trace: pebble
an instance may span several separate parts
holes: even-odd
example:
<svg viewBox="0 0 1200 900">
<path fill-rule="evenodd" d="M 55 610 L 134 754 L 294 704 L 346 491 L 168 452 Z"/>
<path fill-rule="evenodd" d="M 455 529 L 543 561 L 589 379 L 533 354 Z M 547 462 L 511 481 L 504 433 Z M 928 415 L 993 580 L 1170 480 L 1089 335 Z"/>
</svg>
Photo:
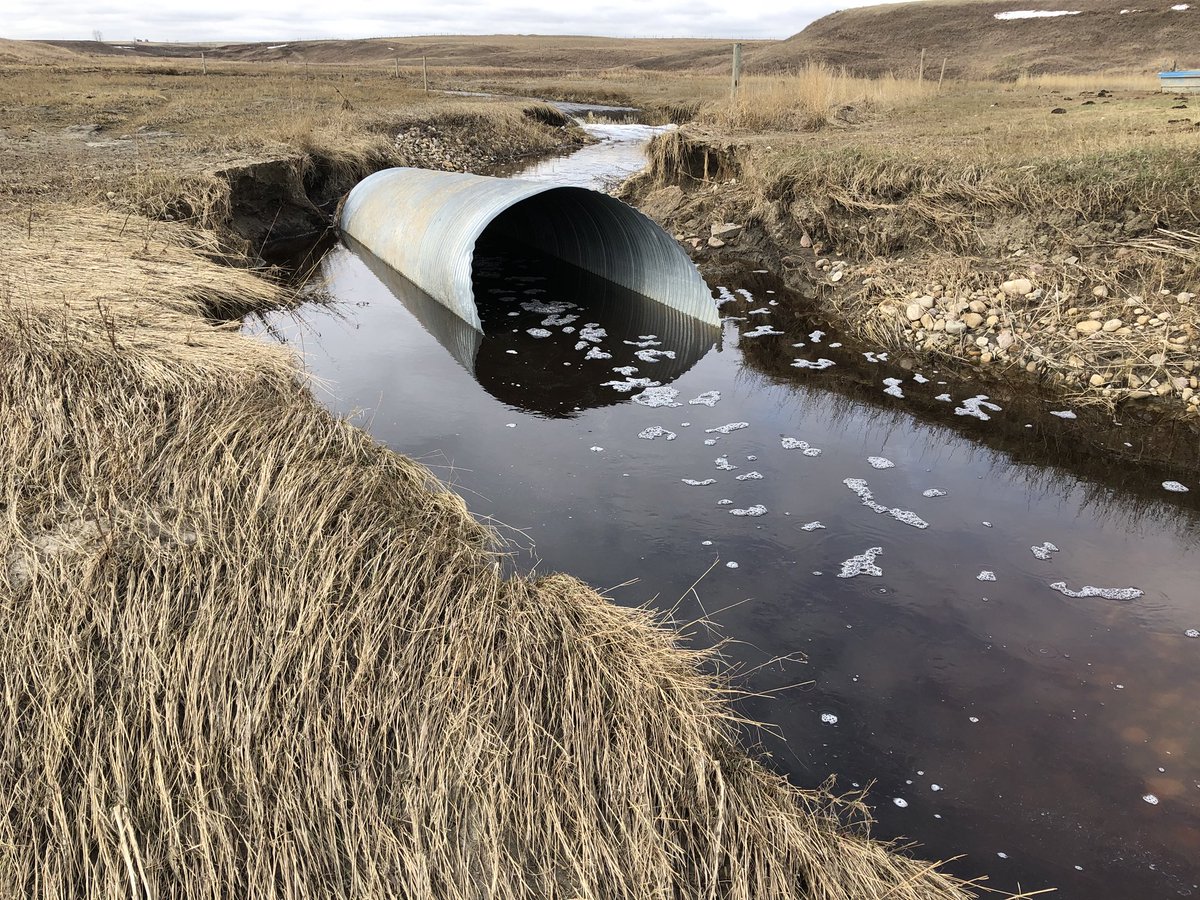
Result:
<svg viewBox="0 0 1200 900">
<path fill-rule="evenodd" d="M 1188 487 L 1177 481 L 1166 481 L 1162 483 L 1162 487 L 1169 492 L 1183 493 L 1189 491 Z"/>
</svg>

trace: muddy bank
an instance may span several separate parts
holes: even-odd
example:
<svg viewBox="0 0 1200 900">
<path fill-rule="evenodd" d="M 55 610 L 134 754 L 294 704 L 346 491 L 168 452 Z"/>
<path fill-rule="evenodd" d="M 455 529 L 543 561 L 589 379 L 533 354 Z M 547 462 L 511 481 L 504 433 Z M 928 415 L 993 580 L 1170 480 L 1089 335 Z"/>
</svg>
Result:
<svg viewBox="0 0 1200 900">
<path fill-rule="evenodd" d="M 1097 408 L 1117 419 L 1176 420 L 1194 448 L 1200 441 L 1200 330 L 1196 320 L 1196 239 L 1183 225 L 1192 223 L 1189 194 L 1182 192 L 1178 210 L 1153 214 L 1098 206 L 1093 220 L 1052 206 L 1020 208 L 984 205 L 963 194 L 951 201 L 922 195 L 916 177 L 905 190 L 875 186 L 878 196 L 868 196 L 852 166 L 802 175 L 774 170 L 771 148 L 692 131 L 656 141 L 652 169 L 626 187 L 626 197 L 674 233 L 703 267 L 768 268 L 781 273 L 811 314 L 822 315 L 866 343 L 939 363 L 969 367 L 979 378 Z"/>
</svg>

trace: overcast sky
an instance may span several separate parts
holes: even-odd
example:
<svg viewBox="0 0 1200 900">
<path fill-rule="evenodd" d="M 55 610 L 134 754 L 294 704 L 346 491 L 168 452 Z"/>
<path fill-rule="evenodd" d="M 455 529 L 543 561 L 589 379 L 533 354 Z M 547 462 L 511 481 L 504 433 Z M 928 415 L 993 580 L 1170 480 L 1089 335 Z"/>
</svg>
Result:
<svg viewBox="0 0 1200 900">
<path fill-rule="evenodd" d="M 104 40 L 261 41 L 437 34 L 537 33 L 630 36 L 784 38 L 802 29 L 807 23 L 836 9 L 867 4 L 873 0 L 654 0 L 522 0 L 511 4 L 497 0 L 453 0 L 420 4 L 411 0 L 339 0 L 335 2 L 308 0 L 204 0 L 148 2 L 144 0 L 0 0 L 0 37 L 91 40 L 93 30 L 101 30 Z"/>
</svg>

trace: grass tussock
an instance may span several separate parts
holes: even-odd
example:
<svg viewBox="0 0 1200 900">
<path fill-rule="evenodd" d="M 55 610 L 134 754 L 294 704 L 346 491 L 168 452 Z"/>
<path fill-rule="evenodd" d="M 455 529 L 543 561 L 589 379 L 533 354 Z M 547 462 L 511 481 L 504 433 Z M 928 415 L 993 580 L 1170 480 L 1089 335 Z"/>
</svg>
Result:
<svg viewBox="0 0 1200 900">
<path fill-rule="evenodd" d="M 710 102 L 702 121 L 729 131 L 747 133 L 778 131 L 815 131 L 837 122 L 859 123 L 870 114 L 893 111 L 928 98 L 936 89 L 936 84 L 887 75 L 877 78 L 861 78 L 819 63 L 810 63 L 791 73 L 776 75 L 753 75 L 744 79 L 735 100 Z"/>
<path fill-rule="evenodd" d="M 537 897 L 888 898 L 923 900 L 969 896 L 964 884 L 867 838 L 857 802 L 790 786 L 739 751 L 730 691 L 648 611 L 619 608 L 571 577 L 507 577 L 493 537 L 427 471 L 321 411 L 299 379 L 292 358 L 204 318 L 216 309 L 278 302 L 278 290 L 248 273 L 217 268 L 183 229 L 98 211 L 63 227 L 66 217 L 3 218 L 0 239 L 16 254 L 0 295 L 0 443 L 8 463 L 0 475 L 0 677 L 7 700 L 0 711 L 0 788 L 10 814 L 0 819 L 0 896 L 155 897 Z"/>
</svg>

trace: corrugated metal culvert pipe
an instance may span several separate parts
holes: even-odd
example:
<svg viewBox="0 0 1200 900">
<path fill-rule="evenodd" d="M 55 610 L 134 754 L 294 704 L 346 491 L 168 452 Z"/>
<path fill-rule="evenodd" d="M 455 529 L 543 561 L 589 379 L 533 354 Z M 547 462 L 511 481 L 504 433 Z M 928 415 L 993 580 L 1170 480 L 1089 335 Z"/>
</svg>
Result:
<svg viewBox="0 0 1200 900">
<path fill-rule="evenodd" d="M 472 267 L 476 241 L 487 231 L 520 242 L 710 324 L 718 324 L 716 303 L 692 261 L 673 239 L 644 215 L 610 196 L 582 188 L 411 168 L 392 168 L 375 173 L 357 184 L 343 204 L 340 228 L 476 329 L 481 327 L 472 292 Z"/>
</svg>

